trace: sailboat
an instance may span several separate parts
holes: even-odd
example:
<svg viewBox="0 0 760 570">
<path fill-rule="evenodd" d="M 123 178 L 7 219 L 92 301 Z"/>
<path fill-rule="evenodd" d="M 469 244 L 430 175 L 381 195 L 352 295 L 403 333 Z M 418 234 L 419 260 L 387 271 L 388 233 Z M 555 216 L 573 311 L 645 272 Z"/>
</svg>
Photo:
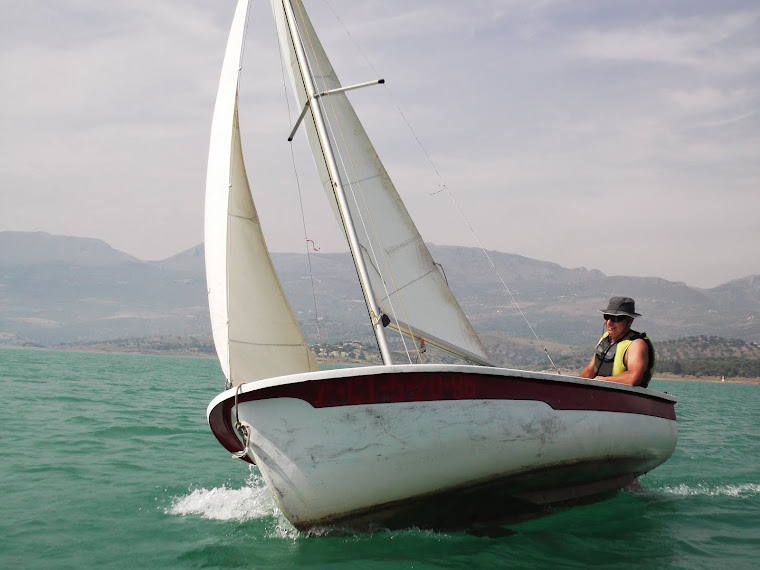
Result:
<svg viewBox="0 0 760 570">
<path fill-rule="evenodd" d="M 383 365 L 321 370 L 282 291 L 266 245 L 244 166 L 238 111 L 239 77 L 249 1 L 239 0 L 228 40 L 212 124 L 207 177 L 205 224 L 205 251 L 210 312 L 214 341 L 227 386 L 208 406 L 207 416 L 212 433 L 231 454 L 256 465 L 281 512 L 298 530 L 403 528 L 458 529 L 507 524 L 546 514 L 556 508 L 605 499 L 668 459 L 676 447 L 675 397 L 652 390 L 570 376 L 495 367 L 428 250 L 349 101 L 348 92 L 365 84 L 342 87 L 300 0 L 271 0 L 282 52 L 300 113 L 289 138 L 305 131 L 324 190 L 346 235 Z M 435 347 L 460 359 L 458 364 L 395 362 L 389 335 Z"/>
</svg>

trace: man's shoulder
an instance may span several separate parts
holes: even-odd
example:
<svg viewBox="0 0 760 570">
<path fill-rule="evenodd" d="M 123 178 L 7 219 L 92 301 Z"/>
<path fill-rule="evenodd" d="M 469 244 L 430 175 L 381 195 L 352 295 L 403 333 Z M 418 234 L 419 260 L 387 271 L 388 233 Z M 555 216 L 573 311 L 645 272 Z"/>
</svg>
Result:
<svg viewBox="0 0 760 570">
<path fill-rule="evenodd" d="M 629 338 L 631 344 L 628 346 L 633 347 L 637 347 L 637 350 L 646 350 L 650 353 L 650 358 L 653 358 L 654 352 L 654 346 L 652 342 L 646 334 L 647 333 L 639 333 L 635 331 L 631 331 L 631 335 Z"/>
<path fill-rule="evenodd" d="M 640 332 L 632 330 L 630 330 L 629 335 L 629 340 L 642 340 L 646 342 L 651 342 L 646 332 Z"/>
</svg>

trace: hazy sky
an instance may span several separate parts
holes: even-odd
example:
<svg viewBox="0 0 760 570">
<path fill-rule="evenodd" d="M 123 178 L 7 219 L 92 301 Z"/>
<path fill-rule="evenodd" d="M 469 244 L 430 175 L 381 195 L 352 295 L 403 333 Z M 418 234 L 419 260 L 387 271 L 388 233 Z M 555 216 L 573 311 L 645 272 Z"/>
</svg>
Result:
<svg viewBox="0 0 760 570">
<path fill-rule="evenodd" d="M 438 191 L 444 182 L 485 247 L 576 267 L 598 268 L 608 274 L 655 276 L 705 287 L 760 272 L 760 6 L 756 0 L 534 0 L 310 0 L 305 1 L 344 85 L 384 77 L 388 85 L 355 91 L 350 96 L 426 240 L 440 244 L 477 245 L 448 193 Z M 210 121 L 235 0 L 0 0 L 0 228 L 99 238 L 141 259 L 162 259 L 202 242 L 203 200 Z M 295 172 L 304 198 L 307 236 L 326 252 L 345 249 L 323 202 L 313 166 L 302 141 L 294 145 L 295 168 L 287 138 L 290 126 L 269 2 L 253 2 L 241 89 L 241 116 L 248 173 L 271 250 L 304 252 L 304 229 L 298 203 Z M 415 141 L 416 136 L 440 172 L 440 180 Z"/>
</svg>

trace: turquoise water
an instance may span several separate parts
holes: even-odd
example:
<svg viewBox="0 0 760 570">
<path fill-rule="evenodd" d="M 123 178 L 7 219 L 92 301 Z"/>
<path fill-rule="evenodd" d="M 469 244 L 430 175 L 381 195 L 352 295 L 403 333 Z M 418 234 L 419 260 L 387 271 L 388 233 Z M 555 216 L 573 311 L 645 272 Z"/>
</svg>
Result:
<svg viewBox="0 0 760 570">
<path fill-rule="evenodd" d="M 254 468 L 230 458 L 208 430 L 204 409 L 224 384 L 216 361 L 210 359 L 0 349 L 0 393 L 3 403 L 0 426 L 0 565 L 5 568 L 545 568 L 756 568 L 760 560 L 760 386 L 656 381 L 652 386 L 678 396 L 679 445 L 671 460 L 640 480 L 645 490 L 519 525 L 491 536 L 413 530 L 341 537 L 308 537 L 297 532 L 277 511 Z"/>
</svg>

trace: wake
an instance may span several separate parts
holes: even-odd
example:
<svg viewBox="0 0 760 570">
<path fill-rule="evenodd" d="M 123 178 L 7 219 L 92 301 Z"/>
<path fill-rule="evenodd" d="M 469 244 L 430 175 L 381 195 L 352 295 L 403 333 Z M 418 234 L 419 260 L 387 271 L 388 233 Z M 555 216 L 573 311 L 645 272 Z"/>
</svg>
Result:
<svg viewBox="0 0 760 570">
<path fill-rule="evenodd" d="M 243 487 L 235 489 L 224 485 L 210 489 L 202 488 L 193 490 L 187 495 L 175 498 L 170 506 L 165 509 L 166 514 L 182 516 L 197 515 L 210 520 L 243 522 L 258 519 L 278 517 L 279 511 L 258 474 L 251 474 Z"/>
<path fill-rule="evenodd" d="M 725 496 L 741 498 L 748 498 L 760 494 L 760 484 L 750 483 L 745 484 L 733 485 L 715 485 L 713 486 L 701 484 L 693 485 L 682 484 L 675 486 L 667 486 L 662 488 L 662 491 L 668 494 L 683 496 Z"/>
</svg>

